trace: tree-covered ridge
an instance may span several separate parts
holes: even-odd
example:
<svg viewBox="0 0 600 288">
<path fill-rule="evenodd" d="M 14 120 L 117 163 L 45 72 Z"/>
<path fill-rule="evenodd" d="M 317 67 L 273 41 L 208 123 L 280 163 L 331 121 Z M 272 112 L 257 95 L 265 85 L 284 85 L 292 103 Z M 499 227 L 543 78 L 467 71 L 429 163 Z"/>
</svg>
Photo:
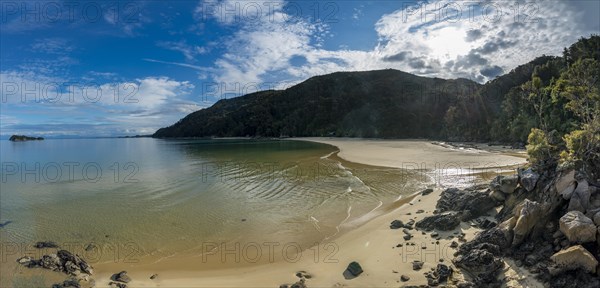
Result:
<svg viewBox="0 0 600 288">
<path fill-rule="evenodd" d="M 508 143 L 529 143 L 530 147 L 541 146 L 531 150 L 534 163 L 537 151 L 549 157 L 540 157 L 558 163 L 558 155 L 562 152 L 561 160 L 573 162 L 582 157 L 599 159 L 593 143 L 600 133 L 598 87 L 600 48 L 600 36 L 594 35 L 580 40 L 564 50 L 562 57 L 541 56 L 483 85 L 464 79 L 449 80 L 421 77 L 392 69 L 366 72 L 341 72 L 314 77 L 283 91 L 263 91 L 236 98 L 221 100 L 211 107 L 192 113 L 170 127 L 159 129 L 153 136 L 158 137 L 262 136 L 267 137 L 294 136 L 327 136 L 405 138 L 423 137 L 462 141 L 490 141 Z"/>
<path fill-rule="evenodd" d="M 291 136 L 323 136 L 376 137 L 391 138 L 430 137 L 434 138 L 445 137 L 445 126 L 442 120 L 450 106 L 466 107 L 472 112 L 469 117 L 482 117 L 483 101 L 472 99 L 481 85 L 466 79 L 447 80 L 421 77 L 395 70 L 385 70 L 362 72 L 340 72 L 311 78 L 299 84 L 282 91 L 265 91 L 251 94 L 232 99 L 221 100 L 211 107 L 192 113 L 174 125 L 157 131 L 154 137 L 258 136 L 270 137 Z"/>
</svg>

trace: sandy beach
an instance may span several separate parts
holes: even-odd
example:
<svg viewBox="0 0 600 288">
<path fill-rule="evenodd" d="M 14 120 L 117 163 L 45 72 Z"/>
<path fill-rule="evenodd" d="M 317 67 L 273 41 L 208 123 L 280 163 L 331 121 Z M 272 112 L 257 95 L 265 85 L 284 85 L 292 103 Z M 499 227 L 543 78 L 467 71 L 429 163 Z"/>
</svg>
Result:
<svg viewBox="0 0 600 288">
<path fill-rule="evenodd" d="M 232 269 L 223 269 L 195 271 L 193 266 L 187 269 L 153 271 L 139 266 L 125 267 L 120 263 L 98 266 L 100 273 L 94 277 L 100 286 L 108 285 L 111 274 L 103 271 L 117 272 L 121 270 L 128 270 L 135 287 L 278 287 L 282 284 L 292 284 L 299 280 L 295 275 L 298 271 L 304 271 L 313 276 L 305 282 L 308 287 L 381 287 L 405 285 L 419 285 L 428 283 L 422 274 L 442 261 L 448 265 L 456 248 L 450 247 L 453 240 L 460 243 L 457 236 L 463 232 L 465 240 L 470 240 L 479 229 L 463 222 L 457 230 L 445 232 L 439 231 L 436 237 L 412 229 L 412 239 L 405 241 L 401 229 L 393 230 L 388 227 L 393 220 L 408 221 L 412 219 L 416 221 L 432 214 L 443 187 L 436 187 L 433 193 L 423 197 L 419 192 L 400 200 L 381 211 L 381 215 L 356 228 L 333 239 L 304 251 L 283 261 Z M 525 163 L 525 157 L 517 157 L 499 152 L 470 149 L 466 150 L 448 148 L 425 141 L 303 138 L 297 140 L 320 142 L 336 146 L 340 149 L 338 156 L 349 161 L 369 165 L 402 168 L 406 168 L 405 163 L 423 163 L 426 168 L 439 166 L 439 163 L 456 163 L 466 165 L 472 169 L 520 165 Z M 355 279 L 345 279 L 343 272 L 351 261 L 359 261 L 365 272 Z M 424 268 L 416 272 L 411 268 L 414 260 L 425 261 Z M 234 255 L 225 255 L 226 261 L 235 261 Z M 409 281 L 401 282 L 400 275 L 411 277 Z M 259 252 L 267 256 L 269 251 L 265 248 Z M 274 248 L 272 253 L 282 253 L 282 249 Z M 153 280 L 148 278 L 155 273 L 159 275 Z M 281 248 L 287 243 L 279 243 Z M 239 253 L 244 253 L 243 247 Z"/>
<path fill-rule="evenodd" d="M 298 140 L 312 141 L 337 146 L 340 150 L 338 156 L 348 161 L 360 163 L 368 165 L 409 169 L 443 169 L 448 168 L 471 169 L 481 169 L 521 165 L 525 163 L 526 155 L 523 150 L 503 149 L 498 146 L 472 145 L 478 148 L 458 148 L 451 145 L 424 140 L 388 140 L 341 138 L 294 138 Z"/>
</svg>

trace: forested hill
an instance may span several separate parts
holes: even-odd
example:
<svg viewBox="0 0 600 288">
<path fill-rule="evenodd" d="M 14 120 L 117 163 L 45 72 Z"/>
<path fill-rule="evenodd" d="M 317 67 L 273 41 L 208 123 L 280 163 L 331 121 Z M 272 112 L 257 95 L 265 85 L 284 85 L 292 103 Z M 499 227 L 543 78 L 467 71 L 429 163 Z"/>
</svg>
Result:
<svg viewBox="0 0 600 288">
<path fill-rule="evenodd" d="M 476 101 L 468 101 L 462 100 L 479 89 L 479 84 L 466 79 L 448 80 L 421 77 L 395 70 L 380 70 L 364 72 L 340 72 L 311 78 L 301 83 L 282 91 L 264 91 L 231 99 L 221 100 L 209 108 L 192 113 L 171 127 L 160 129 L 155 133 L 154 137 L 246 136 L 324 136 L 329 135 L 359 137 L 439 137 L 443 130 L 443 118 L 449 106 L 459 103 L 479 105 Z M 475 112 L 480 107 L 472 107 Z"/>
<path fill-rule="evenodd" d="M 398 138 L 416 138 L 420 137 L 459 140 L 525 142 L 530 129 L 538 126 L 530 91 L 526 89 L 533 77 L 540 77 L 544 86 L 558 78 L 568 65 L 582 58 L 597 57 L 599 36 L 582 39 L 567 49 L 563 57 L 542 56 L 482 85 L 466 79 L 448 80 L 422 77 L 391 69 L 386 70 L 359 72 L 341 72 L 315 77 L 282 91 L 263 91 L 235 98 L 220 100 L 211 107 L 194 112 L 169 127 L 159 129 L 153 137 L 197 137 L 258 136 L 269 137 L 292 136 L 332 136 Z M 571 115 L 564 114 L 560 120 Z"/>
</svg>

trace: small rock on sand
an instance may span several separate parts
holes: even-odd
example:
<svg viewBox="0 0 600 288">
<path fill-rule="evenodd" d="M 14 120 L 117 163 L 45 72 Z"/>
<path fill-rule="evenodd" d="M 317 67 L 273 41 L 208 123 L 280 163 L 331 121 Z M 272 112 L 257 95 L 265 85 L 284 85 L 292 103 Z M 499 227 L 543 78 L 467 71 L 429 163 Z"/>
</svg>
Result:
<svg viewBox="0 0 600 288">
<path fill-rule="evenodd" d="M 420 261 L 414 261 L 412 262 L 413 270 L 415 270 L 416 271 L 422 269 L 422 268 L 424 264 L 424 262 Z"/>
</svg>

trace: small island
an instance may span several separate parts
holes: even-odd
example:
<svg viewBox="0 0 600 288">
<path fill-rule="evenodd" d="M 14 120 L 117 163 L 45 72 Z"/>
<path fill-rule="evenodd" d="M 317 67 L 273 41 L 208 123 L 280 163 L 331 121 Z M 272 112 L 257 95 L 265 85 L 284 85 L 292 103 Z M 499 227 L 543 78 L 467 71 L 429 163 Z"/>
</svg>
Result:
<svg viewBox="0 0 600 288">
<path fill-rule="evenodd" d="M 33 137 L 22 135 L 12 135 L 9 139 L 9 141 L 18 142 L 27 141 L 44 140 L 44 138 L 42 137 Z"/>
</svg>

